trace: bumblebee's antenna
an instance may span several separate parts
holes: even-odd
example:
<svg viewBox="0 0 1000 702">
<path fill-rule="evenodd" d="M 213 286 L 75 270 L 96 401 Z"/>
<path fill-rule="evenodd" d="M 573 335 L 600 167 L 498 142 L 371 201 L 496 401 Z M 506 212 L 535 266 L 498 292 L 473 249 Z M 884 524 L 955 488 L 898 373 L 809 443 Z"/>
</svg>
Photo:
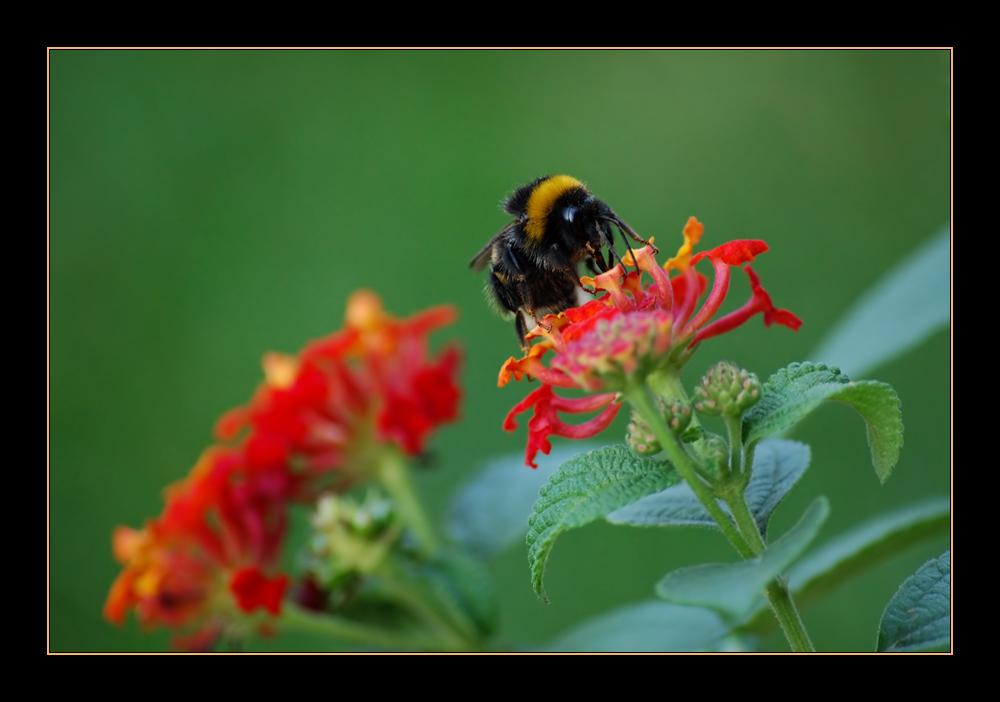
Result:
<svg viewBox="0 0 1000 702">
<path fill-rule="evenodd" d="M 607 216 L 602 218 L 605 221 L 613 223 L 618 227 L 624 241 L 633 260 L 633 265 L 637 267 L 638 263 L 627 237 L 625 235 L 626 229 L 633 237 L 639 238 L 623 222 L 616 217 L 612 216 Z M 609 237 L 609 250 L 623 267 L 623 269 L 627 268 L 625 263 L 613 246 L 613 237 Z"/>
<path fill-rule="evenodd" d="M 658 253 L 658 249 L 651 242 L 646 240 L 641 237 L 624 222 L 616 217 L 612 218 L 622 233 L 624 239 L 624 234 L 626 233 L 636 241 L 646 246 L 649 246 L 653 249 L 654 253 Z M 626 242 L 628 244 L 627 239 Z"/>
</svg>

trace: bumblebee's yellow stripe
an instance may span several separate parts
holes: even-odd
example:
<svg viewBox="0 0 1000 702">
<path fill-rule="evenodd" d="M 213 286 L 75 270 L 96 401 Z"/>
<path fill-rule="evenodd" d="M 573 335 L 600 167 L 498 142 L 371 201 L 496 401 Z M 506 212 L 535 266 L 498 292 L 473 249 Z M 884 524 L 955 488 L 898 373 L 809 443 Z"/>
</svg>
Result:
<svg viewBox="0 0 1000 702">
<path fill-rule="evenodd" d="M 581 182 L 567 175 L 558 175 L 551 177 L 537 185 L 528 199 L 527 207 L 528 221 L 525 226 L 527 237 L 533 243 L 539 243 L 544 235 L 546 222 L 556 200 L 570 190 L 577 187 L 584 187 Z"/>
</svg>

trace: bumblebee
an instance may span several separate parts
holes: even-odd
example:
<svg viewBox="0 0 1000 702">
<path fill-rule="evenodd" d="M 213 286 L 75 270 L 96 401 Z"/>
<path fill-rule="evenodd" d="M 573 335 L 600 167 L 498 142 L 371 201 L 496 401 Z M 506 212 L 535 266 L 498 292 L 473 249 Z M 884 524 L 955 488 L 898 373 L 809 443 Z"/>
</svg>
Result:
<svg viewBox="0 0 1000 702">
<path fill-rule="evenodd" d="M 577 266 L 583 261 L 594 273 L 608 271 L 616 262 L 623 262 L 614 248 L 612 224 L 616 226 L 630 252 L 628 237 L 643 245 L 650 243 L 640 237 L 603 202 L 592 196 L 583 183 L 567 175 L 544 176 L 517 188 L 502 204 L 502 209 L 515 218 L 498 232 L 471 261 L 471 267 L 478 272 L 489 263 L 488 288 L 501 312 L 508 317 L 513 316 L 518 339 L 525 352 L 530 346 L 526 339 L 528 317 L 537 325 L 546 314 L 556 314 L 581 303 L 582 293 L 594 294 L 582 286 Z M 602 252 L 604 247 L 609 248 L 607 261 Z"/>
</svg>

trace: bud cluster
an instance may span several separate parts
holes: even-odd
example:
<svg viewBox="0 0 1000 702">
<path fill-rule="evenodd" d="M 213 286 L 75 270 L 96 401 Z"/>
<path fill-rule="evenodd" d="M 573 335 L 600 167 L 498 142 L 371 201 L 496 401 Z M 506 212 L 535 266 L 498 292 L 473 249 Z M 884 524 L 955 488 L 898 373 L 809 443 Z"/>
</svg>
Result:
<svg viewBox="0 0 1000 702">
<path fill-rule="evenodd" d="M 662 447 L 649 426 L 638 412 L 633 409 L 625 440 L 635 453 L 641 456 L 652 456 L 662 451 Z M 691 408 L 685 403 L 675 400 L 669 402 L 661 399 L 658 404 L 660 415 L 674 434 L 679 436 L 687 429 L 691 422 L 692 416 Z"/>
<path fill-rule="evenodd" d="M 351 496 L 327 494 L 319 499 L 316 509 L 310 520 L 313 530 L 308 552 L 309 569 L 322 586 L 335 589 L 352 575 L 372 572 L 383 560 L 388 550 L 398 538 L 400 529 L 394 526 L 395 514 L 392 502 L 375 490 L 369 490 L 361 501 Z"/>
<path fill-rule="evenodd" d="M 721 361 L 709 369 L 695 390 L 695 409 L 706 416 L 715 416 L 738 417 L 758 402 L 761 396 L 761 384 L 756 375 L 728 361 Z"/>
<path fill-rule="evenodd" d="M 631 449 L 639 456 L 652 456 L 662 451 L 662 447 L 649 426 L 638 412 L 633 409 L 626 435 L 626 440 Z"/>
</svg>

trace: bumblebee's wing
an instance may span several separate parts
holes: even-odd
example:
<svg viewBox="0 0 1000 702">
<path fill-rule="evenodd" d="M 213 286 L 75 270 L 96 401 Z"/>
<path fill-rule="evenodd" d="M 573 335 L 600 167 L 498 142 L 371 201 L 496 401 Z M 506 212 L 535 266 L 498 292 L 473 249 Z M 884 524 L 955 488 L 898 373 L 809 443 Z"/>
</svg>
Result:
<svg viewBox="0 0 1000 702">
<path fill-rule="evenodd" d="M 474 270 L 479 271 L 490 261 L 494 246 L 498 241 L 506 238 L 509 233 L 513 231 L 516 227 L 517 221 L 508 224 L 493 237 L 491 239 L 471 261 L 470 265 Z"/>
</svg>

